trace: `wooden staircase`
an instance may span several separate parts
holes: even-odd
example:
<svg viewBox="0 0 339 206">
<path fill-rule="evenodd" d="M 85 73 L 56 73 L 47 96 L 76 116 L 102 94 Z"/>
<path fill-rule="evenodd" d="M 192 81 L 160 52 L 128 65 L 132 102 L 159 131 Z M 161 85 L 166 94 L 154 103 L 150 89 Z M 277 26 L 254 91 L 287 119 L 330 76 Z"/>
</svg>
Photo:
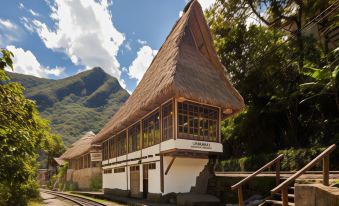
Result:
<svg viewBox="0 0 339 206">
<path fill-rule="evenodd" d="M 280 182 L 280 162 L 283 157 L 284 156 L 280 155 L 276 158 L 262 167 L 258 170 L 250 175 L 231 187 L 232 191 L 233 190 L 237 189 L 238 195 L 239 206 L 244 206 L 243 194 L 242 189 L 242 185 L 244 184 L 252 178 L 264 171 L 265 169 L 269 168 L 273 165 L 275 165 L 276 173 L 276 182 L 277 186 L 271 190 L 271 195 L 262 202 L 260 206 L 295 206 L 295 199 L 294 184 L 296 179 L 307 171 L 316 164 L 322 160 L 323 166 L 323 184 L 328 187 L 329 183 L 329 155 L 336 147 L 335 143 L 326 149 L 320 154 L 310 162 L 297 172 L 281 183 Z"/>
<path fill-rule="evenodd" d="M 283 204 L 282 198 L 282 194 L 280 193 L 276 193 L 278 194 L 274 194 L 264 200 L 265 201 L 257 206 L 282 206 Z M 294 199 L 294 187 L 288 187 L 288 206 L 295 206 Z"/>
</svg>

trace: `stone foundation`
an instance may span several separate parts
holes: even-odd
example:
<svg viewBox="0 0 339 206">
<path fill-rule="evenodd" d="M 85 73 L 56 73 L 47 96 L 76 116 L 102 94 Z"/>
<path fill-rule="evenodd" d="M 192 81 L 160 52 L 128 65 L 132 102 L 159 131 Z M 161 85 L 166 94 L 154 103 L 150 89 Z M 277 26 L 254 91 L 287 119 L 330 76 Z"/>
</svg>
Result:
<svg viewBox="0 0 339 206">
<path fill-rule="evenodd" d="M 338 206 L 339 204 L 339 188 L 332 187 L 328 187 L 321 184 L 295 184 L 295 205 L 302 206 Z"/>
<path fill-rule="evenodd" d="M 116 189 L 104 188 L 103 191 L 104 189 L 104 194 L 107 195 L 112 195 L 116 196 L 129 197 L 130 195 L 130 191 L 128 190 Z"/>
</svg>

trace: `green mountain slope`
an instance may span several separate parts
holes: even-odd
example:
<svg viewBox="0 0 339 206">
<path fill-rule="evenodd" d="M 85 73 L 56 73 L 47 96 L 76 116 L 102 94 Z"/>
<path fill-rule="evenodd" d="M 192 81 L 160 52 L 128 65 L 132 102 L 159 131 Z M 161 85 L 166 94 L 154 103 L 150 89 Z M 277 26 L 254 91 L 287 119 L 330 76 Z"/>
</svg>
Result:
<svg viewBox="0 0 339 206">
<path fill-rule="evenodd" d="M 116 112 L 129 96 L 128 92 L 121 87 L 117 79 L 107 74 L 100 68 L 97 67 L 92 69 L 64 79 L 54 80 L 39 78 L 32 76 L 13 73 L 10 74 L 12 81 L 20 82 L 26 88 L 25 92 L 27 97 L 36 101 L 37 105 L 42 116 L 51 121 L 52 129 L 57 133 L 61 135 L 66 145 L 71 144 L 87 131 L 91 130 L 97 133 L 104 125 L 112 115 Z"/>
</svg>

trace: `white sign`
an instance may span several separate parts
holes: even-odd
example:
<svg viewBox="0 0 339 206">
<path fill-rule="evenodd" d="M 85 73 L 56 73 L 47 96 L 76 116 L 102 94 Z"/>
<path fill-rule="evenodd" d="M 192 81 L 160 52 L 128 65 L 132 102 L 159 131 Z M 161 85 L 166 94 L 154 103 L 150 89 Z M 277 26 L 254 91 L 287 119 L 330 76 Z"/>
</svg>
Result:
<svg viewBox="0 0 339 206">
<path fill-rule="evenodd" d="M 102 161 L 102 153 L 90 153 L 91 159 L 91 161 Z"/>
<path fill-rule="evenodd" d="M 198 149 L 196 148 L 203 149 L 212 149 L 210 143 L 206 142 L 192 142 L 191 148 L 193 148 Z"/>
</svg>

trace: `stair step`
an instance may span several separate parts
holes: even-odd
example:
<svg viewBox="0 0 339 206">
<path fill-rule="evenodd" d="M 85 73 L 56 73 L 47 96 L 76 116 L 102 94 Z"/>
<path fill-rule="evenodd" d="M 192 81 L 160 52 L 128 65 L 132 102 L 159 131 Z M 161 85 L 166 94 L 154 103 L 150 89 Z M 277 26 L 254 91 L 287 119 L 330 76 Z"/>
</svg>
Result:
<svg viewBox="0 0 339 206">
<path fill-rule="evenodd" d="M 261 203 L 257 206 L 266 206 L 267 203 L 265 202 Z"/>
<path fill-rule="evenodd" d="M 294 199 L 295 195 L 293 194 L 288 194 L 288 198 L 290 199 Z M 281 198 L 281 193 L 277 193 L 276 195 L 280 197 L 278 198 Z"/>
<path fill-rule="evenodd" d="M 283 204 L 283 202 L 282 201 L 274 200 L 267 200 L 264 202 L 269 203 L 273 205 L 281 205 L 282 206 Z M 288 202 L 288 206 L 295 206 L 295 203 Z"/>
</svg>

